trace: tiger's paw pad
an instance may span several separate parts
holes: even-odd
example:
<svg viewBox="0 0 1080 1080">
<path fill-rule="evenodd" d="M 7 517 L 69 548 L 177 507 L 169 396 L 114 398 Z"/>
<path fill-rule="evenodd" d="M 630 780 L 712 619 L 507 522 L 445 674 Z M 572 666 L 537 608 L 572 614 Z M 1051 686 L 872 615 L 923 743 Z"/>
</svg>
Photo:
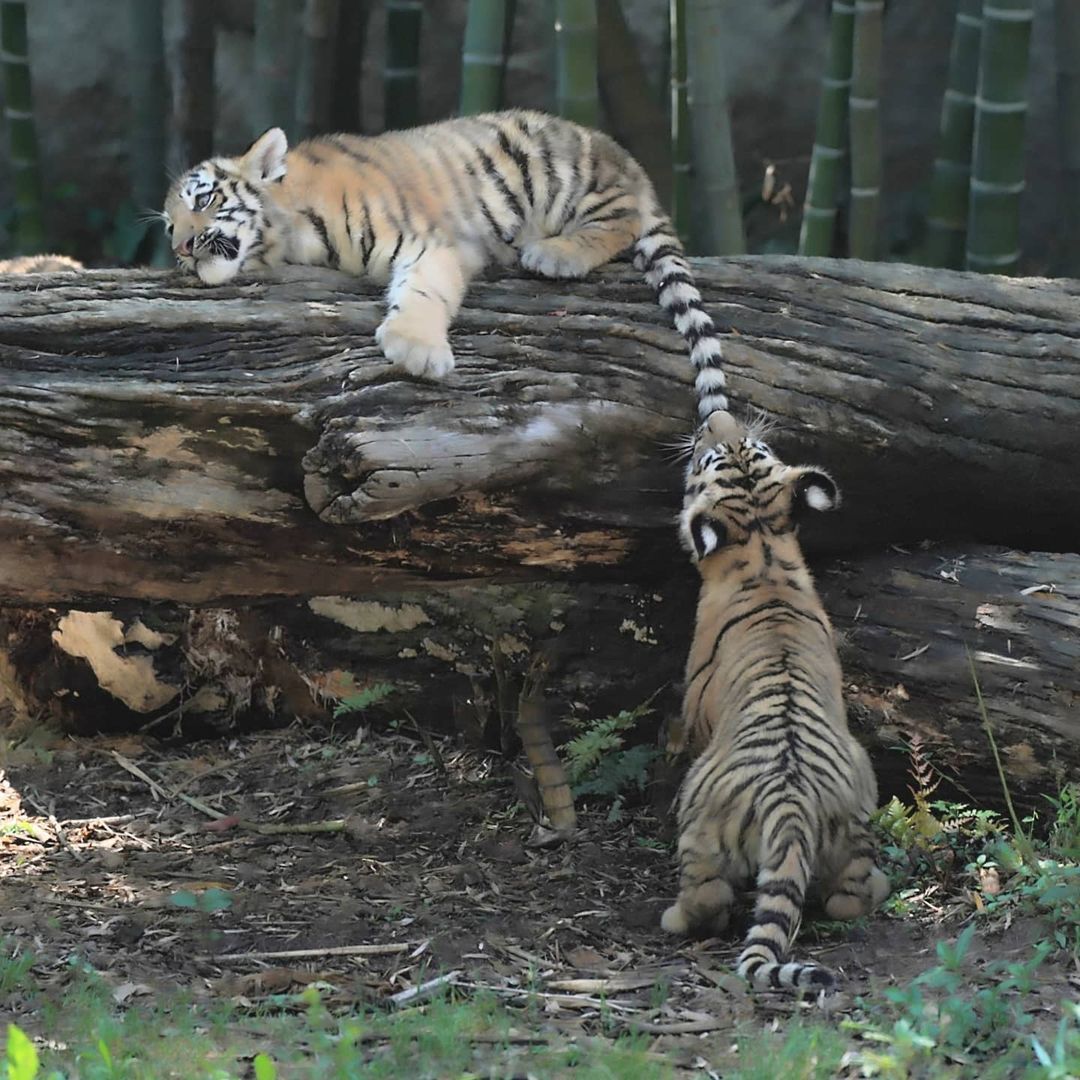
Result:
<svg viewBox="0 0 1080 1080">
<path fill-rule="evenodd" d="M 554 237 L 528 243 L 522 249 L 520 262 L 523 268 L 539 275 L 556 279 L 579 278 L 584 276 L 589 272 L 590 266 L 578 251 L 560 237 Z"/>
<path fill-rule="evenodd" d="M 454 358 L 448 340 L 444 337 L 439 338 L 420 332 L 400 319 L 387 319 L 377 329 L 375 338 L 387 359 L 407 373 L 416 377 L 437 380 L 445 378 L 455 367 Z"/>
</svg>

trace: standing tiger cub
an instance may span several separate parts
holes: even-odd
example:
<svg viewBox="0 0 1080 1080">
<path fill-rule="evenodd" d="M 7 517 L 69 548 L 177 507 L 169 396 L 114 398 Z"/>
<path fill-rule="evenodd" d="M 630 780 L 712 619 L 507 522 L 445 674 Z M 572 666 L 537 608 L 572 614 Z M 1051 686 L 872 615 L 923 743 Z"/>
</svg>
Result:
<svg viewBox="0 0 1080 1080">
<path fill-rule="evenodd" d="M 762 441 L 725 412 L 716 412 L 698 430 L 688 471 L 679 531 L 703 578 L 687 671 L 682 736 L 699 755 L 690 768 L 678 798 L 680 885 L 678 900 L 663 914 L 662 927 L 674 933 L 723 931 L 736 887 L 756 877 L 755 915 L 737 966 L 740 975 L 758 986 L 832 988 L 834 975 L 819 965 L 784 961 L 798 928 L 808 885 L 815 878 L 830 919 L 852 919 L 873 909 L 888 895 L 888 881 L 876 866 L 867 822 L 876 804 L 876 781 L 867 755 L 848 730 L 841 690 L 841 671 L 831 627 L 803 559 L 796 534 L 797 518 L 806 510 L 828 511 L 838 505 L 838 490 L 824 471 L 781 464 Z"/>
<path fill-rule="evenodd" d="M 215 157 L 191 169 L 171 186 L 162 215 L 179 264 L 209 285 L 224 284 L 244 269 L 263 269 L 289 263 L 337 267 L 387 285 L 387 315 L 375 334 L 386 357 L 413 375 L 441 379 L 455 365 L 447 333 L 472 278 L 487 264 L 519 265 L 547 278 L 577 278 L 633 247 L 636 262 L 689 346 L 703 416 L 726 407 L 720 345 L 672 226 L 641 166 L 607 135 L 543 113 L 515 110 L 459 119 L 373 137 L 338 134 L 314 137 L 290 149 L 280 128 L 267 130 L 240 158 Z"/>
</svg>

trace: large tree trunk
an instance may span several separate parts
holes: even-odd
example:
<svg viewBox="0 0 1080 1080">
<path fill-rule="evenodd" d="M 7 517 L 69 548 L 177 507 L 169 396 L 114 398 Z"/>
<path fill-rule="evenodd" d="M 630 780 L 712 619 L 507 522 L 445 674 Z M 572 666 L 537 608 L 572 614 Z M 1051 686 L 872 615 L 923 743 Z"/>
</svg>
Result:
<svg viewBox="0 0 1080 1080">
<path fill-rule="evenodd" d="M 0 684 L 28 712 L 46 707 L 71 726 L 149 722 L 156 731 L 277 714 L 319 716 L 346 674 L 393 681 L 428 720 L 454 718 L 462 730 L 496 729 L 515 699 L 511 683 L 536 652 L 551 653 L 551 716 L 634 705 L 668 683 L 657 710 L 674 713 L 697 581 L 672 536 L 682 470 L 663 447 L 692 426 L 690 371 L 679 341 L 633 272 L 614 268 L 586 282 L 554 285 L 517 277 L 477 285 L 453 335 L 459 370 L 441 386 L 404 380 L 384 362 L 370 337 L 382 314 L 375 291 L 349 278 L 309 269 L 280 281 L 207 289 L 174 275 L 115 272 L 0 279 L 0 603 L 4 603 Z M 1073 333 L 1074 283 L 997 280 L 903 267 L 795 259 L 697 260 L 707 304 L 733 332 L 726 345 L 733 397 L 778 419 L 772 442 L 784 456 L 830 466 L 846 493 L 846 508 L 805 534 L 809 551 L 834 555 L 932 536 L 1069 551 L 1080 528 L 1080 475 L 1071 467 L 1080 412 L 1080 352 Z M 968 638 L 1012 777 L 1022 791 L 1046 787 L 1054 761 L 1074 766 L 1080 756 L 1070 703 L 1079 689 L 1067 658 L 1077 655 L 1076 559 L 972 553 L 955 580 L 939 576 L 938 555 L 890 552 L 824 568 L 825 599 L 842 630 L 862 605 L 843 658 L 864 736 L 879 749 L 899 743 L 914 726 L 971 790 L 993 791 L 962 645 Z M 886 777 L 902 777 L 903 757 L 879 753 Z M 1055 584 L 1057 592 L 1018 593 L 1037 584 Z"/>
</svg>

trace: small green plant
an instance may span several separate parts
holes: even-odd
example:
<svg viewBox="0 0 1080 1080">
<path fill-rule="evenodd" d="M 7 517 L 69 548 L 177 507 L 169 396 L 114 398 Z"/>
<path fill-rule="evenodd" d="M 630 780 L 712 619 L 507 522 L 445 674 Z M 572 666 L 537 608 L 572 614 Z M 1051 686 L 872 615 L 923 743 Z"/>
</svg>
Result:
<svg viewBox="0 0 1080 1080">
<path fill-rule="evenodd" d="M 1025 1033 L 1034 1019 L 1024 1006 L 1034 986 L 1034 976 L 1049 954 L 1049 947 L 1040 943 L 1026 960 L 1015 962 L 995 961 L 978 970 L 967 962 L 976 927 L 970 923 L 954 942 L 942 941 L 937 946 L 938 963 L 904 986 L 885 990 L 886 1006 L 867 1006 L 873 1019 L 867 1022 L 846 1021 L 843 1027 L 854 1030 L 875 1047 L 857 1054 L 864 1075 L 900 1078 L 915 1075 L 938 1075 L 927 1071 L 940 1061 L 993 1059 L 1016 1068 L 1029 1059 L 1031 1044 Z M 1019 1075 L 1011 1070 L 1003 1075 Z"/>
<path fill-rule="evenodd" d="M 657 748 L 644 744 L 625 747 L 626 737 L 637 725 L 640 720 L 652 712 L 649 701 L 635 708 L 596 720 L 574 722 L 581 733 L 567 742 L 563 748 L 566 757 L 568 774 L 575 796 L 592 795 L 612 799 L 608 821 L 618 821 L 622 815 L 623 805 L 628 792 L 634 789 L 642 791 L 647 783 L 649 767 L 658 755 Z"/>
<path fill-rule="evenodd" d="M 17 1025 L 9 1024 L 7 1030 L 7 1037 L 5 1057 L 5 1080 L 34 1080 L 38 1073 L 39 1065 L 37 1051 L 29 1037 Z"/>
<path fill-rule="evenodd" d="M 334 708 L 334 719 L 360 713 L 383 701 L 395 692 L 396 688 L 393 684 L 382 682 L 377 682 L 361 688 L 341 699 Z"/>
<path fill-rule="evenodd" d="M 259 1053 L 254 1058 L 252 1063 L 255 1080 L 276 1080 L 277 1076 L 277 1069 L 273 1059 L 264 1053 Z"/>
<path fill-rule="evenodd" d="M 232 905 L 232 897 L 230 893 L 219 888 L 210 888 L 199 892 L 195 892 L 188 890 L 178 890 L 170 895 L 169 902 L 174 906 L 199 912 L 209 915 L 219 911 L 228 910 Z"/>
<path fill-rule="evenodd" d="M 1055 818 L 1050 830 L 1049 846 L 1052 853 L 1065 859 L 1080 860 L 1080 784 L 1074 783 L 1065 784 L 1058 796 L 1045 796 L 1054 810 Z"/>
<path fill-rule="evenodd" d="M 0 995 L 7 994 L 25 987 L 27 977 L 35 962 L 34 954 L 19 947 L 15 942 L 9 939 L 0 940 Z"/>
</svg>

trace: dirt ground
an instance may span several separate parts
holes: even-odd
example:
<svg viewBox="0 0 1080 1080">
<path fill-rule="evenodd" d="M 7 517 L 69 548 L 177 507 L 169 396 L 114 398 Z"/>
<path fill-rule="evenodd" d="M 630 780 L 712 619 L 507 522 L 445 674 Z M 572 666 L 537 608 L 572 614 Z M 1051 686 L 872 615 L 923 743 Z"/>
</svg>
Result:
<svg viewBox="0 0 1080 1080">
<path fill-rule="evenodd" d="M 133 737 L 26 744 L 6 751 L 0 800 L 0 936 L 34 950 L 38 970 L 62 975 L 75 953 L 117 985 L 117 1001 L 180 986 L 199 996 L 256 999 L 319 979 L 339 1004 L 375 1002 L 452 971 L 457 986 L 487 988 L 512 1004 L 530 991 L 541 995 L 547 1020 L 572 1036 L 598 1019 L 656 1036 L 653 1048 L 676 1064 L 693 1067 L 708 1040 L 713 1068 L 724 1032 L 823 1007 L 777 995 L 751 995 L 727 971 L 738 950 L 737 938 L 701 943 L 676 942 L 662 935 L 657 920 L 676 883 L 670 847 L 656 814 L 641 806 L 610 824 L 605 807 L 583 808 L 579 838 L 557 847 L 529 847 L 530 822 L 502 759 L 462 750 L 449 740 L 425 744 L 411 734 L 355 729 L 319 737 L 294 729 L 171 748 Z M 972 910 L 961 895 L 947 900 L 929 890 L 913 902 L 914 917 L 877 916 L 851 928 L 805 926 L 796 951 L 839 972 L 844 990 L 827 1007 L 842 1016 L 856 997 L 909 979 L 935 962 L 935 942 L 958 931 L 959 918 Z M 1039 925 L 1018 924 L 977 948 L 980 956 L 1029 953 Z M 1048 966 L 1046 1000 L 1055 1003 L 1070 991 L 1064 970 Z M 33 1015 L 20 1015 L 17 999 L 9 1018 L 33 1030 Z M 301 824 L 327 832 L 271 832 Z"/>
</svg>

